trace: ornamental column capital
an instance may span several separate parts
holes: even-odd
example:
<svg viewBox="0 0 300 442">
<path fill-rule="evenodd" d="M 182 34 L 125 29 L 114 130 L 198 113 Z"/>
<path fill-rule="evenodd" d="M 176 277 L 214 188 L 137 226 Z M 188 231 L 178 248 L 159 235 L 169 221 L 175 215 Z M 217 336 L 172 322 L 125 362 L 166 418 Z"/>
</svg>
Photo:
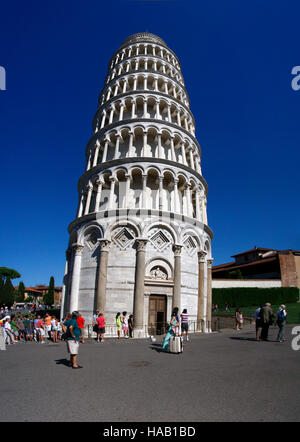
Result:
<svg viewBox="0 0 300 442">
<path fill-rule="evenodd" d="M 99 239 L 97 239 L 97 243 L 98 243 L 101 250 L 101 252 L 109 252 L 111 241 L 107 239 L 101 238 Z"/>
<path fill-rule="evenodd" d="M 144 252 L 146 251 L 146 247 L 148 240 L 147 238 L 136 238 L 137 250 L 137 252 Z"/>
<path fill-rule="evenodd" d="M 173 244 L 172 251 L 173 249 L 174 255 L 175 257 L 180 256 L 181 256 L 181 253 L 183 245 L 177 244 Z"/>
<path fill-rule="evenodd" d="M 76 243 L 74 243 L 73 242 L 72 247 L 75 253 L 75 256 L 81 256 L 82 252 L 84 248 L 84 246 L 80 244 Z"/>
<path fill-rule="evenodd" d="M 209 259 L 207 259 L 207 264 L 208 268 L 211 268 L 213 263 L 213 259 L 211 258 Z"/>
<path fill-rule="evenodd" d="M 199 251 L 198 254 L 198 261 L 204 263 L 205 261 L 205 257 L 206 259 L 207 252 L 203 251 Z"/>
</svg>

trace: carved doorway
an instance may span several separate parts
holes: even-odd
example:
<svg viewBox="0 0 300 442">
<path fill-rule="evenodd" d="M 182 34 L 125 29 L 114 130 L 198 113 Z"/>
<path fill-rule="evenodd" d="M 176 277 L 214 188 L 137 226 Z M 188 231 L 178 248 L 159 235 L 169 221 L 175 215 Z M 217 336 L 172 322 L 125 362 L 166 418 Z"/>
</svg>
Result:
<svg viewBox="0 0 300 442">
<path fill-rule="evenodd" d="M 165 333 L 167 325 L 166 319 L 167 309 L 167 295 L 150 295 L 149 300 L 149 304 L 148 327 L 148 334 L 153 335 L 160 335 Z"/>
</svg>

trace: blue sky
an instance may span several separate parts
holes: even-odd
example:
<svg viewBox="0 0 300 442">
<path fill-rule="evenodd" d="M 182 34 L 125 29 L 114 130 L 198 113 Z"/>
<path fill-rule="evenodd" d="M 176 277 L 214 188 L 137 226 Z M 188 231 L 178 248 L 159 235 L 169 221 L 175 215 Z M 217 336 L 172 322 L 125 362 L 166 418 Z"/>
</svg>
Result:
<svg viewBox="0 0 300 442">
<path fill-rule="evenodd" d="M 281 249 L 300 249 L 299 216 L 299 187 L 300 91 L 291 89 L 292 67 L 300 65 L 299 40 L 300 4 L 295 1 L 199 1 L 183 0 L 149 1 L 129 0 L 105 2 L 90 0 L 85 1 L 8 1 L 0 7 L 0 65 L 6 69 L 6 91 L 0 91 L 0 129 L 2 210 L 0 220 L 0 265 L 15 268 L 21 273 L 25 286 L 48 282 L 52 274 L 57 285 L 61 286 L 68 238 L 67 226 L 75 217 L 77 206 L 77 182 L 85 167 L 85 148 L 91 133 L 92 120 L 97 108 L 97 100 L 105 79 L 110 58 L 128 36 L 134 33 L 146 31 L 159 35 L 179 57 L 196 124 L 196 136 L 202 148 L 202 170 L 209 187 L 208 202 L 208 222 L 214 233 L 213 247 L 214 265 L 229 261 L 231 255 L 257 246 Z"/>
</svg>

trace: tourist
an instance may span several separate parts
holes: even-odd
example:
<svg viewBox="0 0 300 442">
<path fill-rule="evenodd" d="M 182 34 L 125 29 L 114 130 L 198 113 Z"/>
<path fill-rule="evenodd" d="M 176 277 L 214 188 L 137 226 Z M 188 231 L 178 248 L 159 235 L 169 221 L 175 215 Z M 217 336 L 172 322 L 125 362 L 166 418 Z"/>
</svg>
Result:
<svg viewBox="0 0 300 442">
<path fill-rule="evenodd" d="M 13 334 L 12 329 L 10 322 L 11 320 L 10 316 L 7 315 L 4 319 L 5 321 L 4 325 L 6 345 L 18 343 L 17 342 L 16 338 L 15 340 L 15 335 Z"/>
<path fill-rule="evenodd" d="M 57 343 L 58 342 L 57 337 L 58 339 L 58 322 L 55 316 L 52 316 L 51 322 L 51 326 L 52 338 L 53 342 Z"/>
<path fill-rule="evenodd" d="M 282 304 L 276 314 L 277 318 L 277 324 L 279 328 L 279 331 L 277 337 L 277 342 L 281 342 L 285 341 L 284 336 L 285 327 L 287 315 L 286 308 L 286 306 Z"/>
<path fill-rule="evenodd" d="M 163 351 L 167 351 L 169 346 L 169 341 L 171 337 L 176 336 L 176 331 L 178 328 L 179 324 L 176 318 L 176 312 L 173 311 L 171 318 L 171 320 L 169 324 L 169 328 L 167 333 L 165 337 L 162 345 L 162 349 Z"/>
<path fill-rule="evenodd" d="M 120 313 L 119 311 L 116 316 L 116 321 L 117 331 L 118 339 L 120 339 L 120 335 L 122 328 L 122 323 Z"/>
<path fill-rule="evenodd" d="M 12 333 L 13 333 L 16 338 L 16 341 L 18 341 L 19 337 L 19 328 L 16 321 L 15 316 L 15 314 L 12 314 L 10 320 L 10 324 Z"/>
<path fill-rule="evenodd" d="M 105 321 L 106 321 L 102 313 L 99 313 L 99 315 L 97 319 L 97 342 L 103 342 L 104 338 L 105 330 Z"/>
<path fill-rule="evenodd" d="M 46 337 L 48 334 L 48 339 L 51 340 L 51 323 L 52 319 L 50 315 L 47 313 L 46 313 L 44 321 L 44 326 Z"/>
<path fill-rule="evenodd" d="M 174 307 L 172 313 L 171 318 L 173 317 L 173 313 L 175 313 L 176 317 L 176 320 L 178 324 L 177 329 L 175 331 L 177 336 L 179 333 L 179 314 L 178 316 L 179 309 L 178 307 Z"/>
<path fill-rule="evenodd" d="M 37 340 L 42 344 L 44 343 L 43 339 L 45 335 L 45 328 L 43 319 L 38 314 L 38 319 L 36 324 L 37 326 Z"/>
<path fill-rule="evenodd" d="M 95 314 L 93 316 L 92 324 L 92 328 L 94 332 L 98 333 L 97 319 L 99 315 L 100 312 L 97 310 Z M 97 337 L 96 339 L 98 338 L 98 334 L 97 333 Z"/>
<path fill-rule="evenodd" d="M 184 331 L 186 334 L 186 340 L 189 341 L 188 330 L 188 318 L 187 309 L 184 309 L 181 315 L 181 333 L 182 339 L 184 336 Z"/>
<path fill-rule="evenodd" d="M 261 304 L 255 311 L 256 330 L 256 339 L 258 342 L 261 338 L 261 334 L 263 322 L 263 307 Z"/>
<path fill-rule="evenodd" d="M 129 338 L 128 333 L 128 323 L 127 312 L 125 311 L 123 312 L 122 323 L 122 328 L 124 335 L 125 338 Z"/>
<path fill-rule="evenodd" d="M 33 335 L 32 324 L 28 316 L 29 315 L 25 315 L 25 317 L 23 321 L 24 328 L 25 332 L 25 337 L 26 341 L 32 341 Z"/>
<path fill-rule="evenodd" d="M 77 361 L 79 349 L 80 330 L 77 323 L 78 313 L 76 312 L 72 312 L 71 319 L 67 319 L 63 324 L 65 332 L 67 336 L 67 348 L 70 355 L 70 359 L 69 366 L 75 369 L 79 369 L 83 366 L 78 365 Z"/>
<path fill-rule="evenodd" d="M 23 319 L 20 313 L 18 313 L 16 324 L 17 324 L 19 335 L 19 340 L 25 341 L 26 340 L 24 324 L 23 323 Z"/>
<path fill-rule="evenodd" d="M 235 315 L 236 325 L 236 330 L 241 330 L 243 326 L 243 316 L 241 311 L 239 307 L 238 309 L 237 307 Z"/>
<path fill-rule="evenodd" d="M 129 317 L 128 321 L 129 335 L 130 338 L 133 338 L 133 315 L 132 313 Z"/>
<path fill-rule="evenodd" d="M 229 305 L 227 302 L 225 305 L 225 310 L 226 312 L 229 311 Z"/>
<path fill-rule="evenodd" d="M 273 324 L 274 315 L 272 309 L 271 310 L 271 305 L 270 303 L 266 303 L 264 307 L 262 309 L 262 318 L 263 320 L 262 325 L 262 329 L 261 336 L 262 340 L 267 341 L 268 339 L 269 326 Z"/>
<path fill-rule="evenodd" d="M 78 313 L 78 317 L 77 320 L 78 326 L 80 330 L 80 338 L 83 345 L 84 343 L 84 329 L 85 319 L 80 315 L 82 314 Z"/>
</svg>

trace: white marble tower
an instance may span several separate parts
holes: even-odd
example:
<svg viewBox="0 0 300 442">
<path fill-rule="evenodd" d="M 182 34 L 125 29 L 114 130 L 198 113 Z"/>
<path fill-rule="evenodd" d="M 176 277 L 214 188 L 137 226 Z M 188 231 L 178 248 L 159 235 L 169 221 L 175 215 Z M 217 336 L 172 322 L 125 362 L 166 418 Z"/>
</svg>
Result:
<svg viewBox="0 0 300 442">
<path fill-rule="evenodd" d="M 104 312 L 108 324 L 114 324 L 116 313 L 124 311 L 134 314 L 136 337 L 145 337 L 149 331 L 151 323 L 159 334 L 161 324 L 168 320 L 173 307 L 187 308 L 191 321 L 197 321 L 197 329 L 209 333 L 211 326 L 211 248 L 212 232 L 207 223 L 206 205 L 207 197 L 207 185 L 202 176 L 201 165 L 201 149 L 195 137 L 195 124 L 178 59 L 161 38 L 150 33 L 140 33 L 129 36 L 111 59 L 105 83 L 99 98 L 99 106 L 93 121 L 93 134 L 86 147 L 86 169 L 78 183 L 79 199 L 76 219 L 69 226 L 70 237 L 66 263 L 63 289 L 62 312 L 79 310 L 89 324 L 96 309 Z"/>
</svg>

